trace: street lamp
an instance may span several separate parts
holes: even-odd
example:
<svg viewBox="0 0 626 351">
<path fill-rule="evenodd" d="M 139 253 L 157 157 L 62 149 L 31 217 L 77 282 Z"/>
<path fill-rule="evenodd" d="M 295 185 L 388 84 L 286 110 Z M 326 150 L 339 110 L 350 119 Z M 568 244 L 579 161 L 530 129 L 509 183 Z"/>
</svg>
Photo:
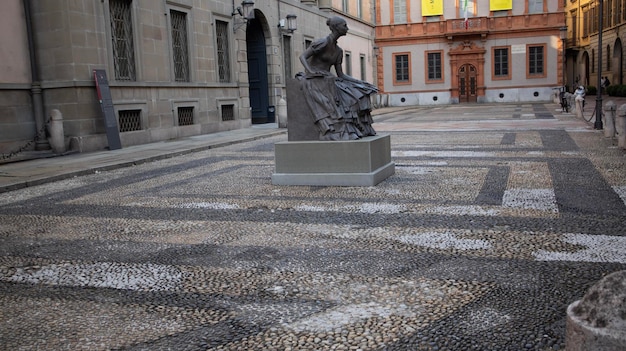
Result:
<svg viewBox="0 0 626 351">
<path fill-rule="evenodd" d="M 598 24 L 599 31 L 598 34 L 598 38 L 597 79 L 597 87 L 595 114 L 596 112 L 594 127 L 594 129 L 603 129 L 602 114 L 602 87 L 601 85 L 602 81 L 601 77 L 602 73 L 602 52 L 603 12 L 603 0 L 598 0 L 599 6 L 598 13 L 599 11 Z"/>
<path fill-rule="evenodd" d="M 249 20 L 254 20 L 254 0 L 244 0 L 239 7 L 233 9 L 232 15 L 234 18 L 237 14 L 243 18 L 242 22 L 236 23 L 236 19 L 233 28 L 233 32 L 236 32 L 236 30 L 245 24 L 247 24 Z M 234 2 L 233 5 L 234 7 Z"/>
<path fill-rule="evenodd" d="M 564 26 L 559 28 L 560 34 L 560 38 L 562 42 L 562 76 L 563 88 L 562 90 L 565 94 L 566 90 L 566 48 L 567 30 L 567 26 Z"/>
</svg>

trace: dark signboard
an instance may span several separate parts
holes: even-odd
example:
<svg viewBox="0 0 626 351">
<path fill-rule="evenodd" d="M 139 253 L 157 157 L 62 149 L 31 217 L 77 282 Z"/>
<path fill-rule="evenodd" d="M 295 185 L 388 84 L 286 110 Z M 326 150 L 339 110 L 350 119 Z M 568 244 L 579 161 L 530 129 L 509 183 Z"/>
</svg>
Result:
<svg viewBox="0 0 626 351">
<path fill-rule="evenodd" d="M 94 69 L 94 75 L 98 96 L 102 111 L 104 115 L 105 125 L 109 149 L 112 150 L 119 149 L 122 147 L 119 133 L 117 120 L 116 118 L 109 86 L 105 70 L 99 69 Z"/>
</svg>

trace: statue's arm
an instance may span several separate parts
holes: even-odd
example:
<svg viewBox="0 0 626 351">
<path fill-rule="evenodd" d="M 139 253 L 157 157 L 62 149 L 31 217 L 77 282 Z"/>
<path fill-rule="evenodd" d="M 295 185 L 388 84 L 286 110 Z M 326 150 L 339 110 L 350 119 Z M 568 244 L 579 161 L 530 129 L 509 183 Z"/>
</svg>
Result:
<svg viewBox="0 0 626 351">
<path fill-rule="evenodd" d="M 311 57 L 314 53 L 310 46 L 309 48 L 304 51 L 299 57 L 300 61 L 304 68 L 306 73 L 308 74 L 312 74 L 313 72 L 308 62 L 309 57 Z"/>
</svg>

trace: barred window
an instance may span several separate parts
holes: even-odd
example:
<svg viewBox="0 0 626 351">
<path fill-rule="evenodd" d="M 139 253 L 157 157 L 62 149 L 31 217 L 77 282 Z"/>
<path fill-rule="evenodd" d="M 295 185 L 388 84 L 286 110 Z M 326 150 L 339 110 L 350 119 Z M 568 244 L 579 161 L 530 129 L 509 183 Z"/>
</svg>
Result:
<svg viewBox="0 0 626 351">
<path fill-rule="evenodd" d="M 190 81 L 189 59 L 188 48 L 187 21 L 187 17 L 186 13 L 174 10 L 170 10 L 172 38 L 172 45 L 175 76 L 175 81 L 186 82 Z"/>
<path fill-rule="evenodd" d="M 221 107 L 222 121 L 228 121 L 233 120 L 235 119 L 234 106 L 233 104 L 228 104 L 226 105 L 222 105 Z"/>
<path fill-rule="evenodd" d="M 428 72 L 428 80 L 442 80 L 442 71 L 441 52 L 431 52 L 427 54 Z"/>
<path fill-rule="evenodd" d="M 131 10 L 132 0 L 110 0 L 109 5 L 112 43 L 114 67 L 115 79 L 117 80 L 132 81 L 136 80 L 136 75 L 133 38 Z"/>
<path fill-rule="evenodd" d="M 509 73 L 509 55 L 508 48 L 495 48 L 494 51 L 494 76 L 499 77 L 508 77 Z"/>
<path fill-rule="evenodd" d="M 229 47 L 228 24 L 227 22 L 216 20 L 216 28 L 217 50 L 218 70 L 219 82 L 231 82 L 231 73 L 230 60 Z"/>
<path fill-rule="evenodd" d="M 544 46 L 530 46 L 529 49 L 528 63 L 529 75 L 544 75 Z"/>
<path fill-rule="evenodd" d="M 194 115 L 194 108 L 195 107 L 192 106 L 188 107 L 178 107 L 177 111 L 178 113 L 178 126 L 193 125 L 194 123 L 193 119 Z"/>
<path fill-rule="evenodd" d="M 119 127 L 119 131 L 122 132 L 134 131 L 141 130 L 141 112 L 140 108 L 135 110 L 120 110 L 118 113 Z"/>
</svg>

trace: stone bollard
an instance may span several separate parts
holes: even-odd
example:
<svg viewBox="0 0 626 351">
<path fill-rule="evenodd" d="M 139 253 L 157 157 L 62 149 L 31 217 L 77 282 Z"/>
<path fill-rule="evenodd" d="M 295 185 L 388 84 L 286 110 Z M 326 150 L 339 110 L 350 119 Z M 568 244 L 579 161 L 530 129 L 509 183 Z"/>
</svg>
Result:
<svg viewBox="0 0 626 351">
<path fill-rule="evenodd" d="M 615 135 L 615 121 L 616 107 L 615 103 L 611 100 L 610 100 L 605 103 L 603 110 L 604 112 L 604 136 L 608 138 L 613 138 Z"/>
<path fill-rule="evenodd" d="M 583 298 L 569 305 L 567 309 L 566 330 L 566 351 L 622 351 L 626 349 L 626 270 L 609 274 L 589 289 Z"/>
<path fill-rule="evenodd" d="M 61 112 L 57 109 L 53 109 L 50 114 L 50 121 L 48 125 L 48 131 L 50 135 L 49 139 L 49 143 L 54 153 L 58 154 L 62 154 L 66 151 L 65 140 L 63 126 L 63 120 Z"/>
<path fill-rule="evenodd" d="M 626 148 L 626 104 L 622 104 L 618 109 L 615 123 L 616 131 L 618 142 L 618 146 L 621 148 Z"/>
<path fill-rule="evenodd" d="M 281 128 L 287 128 L 288 113 L 286 101 L 281 97 L 277 104 L 278 122 L 278 127 Z"/>
<path fill-rule="evenodd" d="M 575 109 L 577 118 L 583 118 L 583 103 L 584 99 L 580 98 L 579 99 L 575 99 Z"/>
</svg>

